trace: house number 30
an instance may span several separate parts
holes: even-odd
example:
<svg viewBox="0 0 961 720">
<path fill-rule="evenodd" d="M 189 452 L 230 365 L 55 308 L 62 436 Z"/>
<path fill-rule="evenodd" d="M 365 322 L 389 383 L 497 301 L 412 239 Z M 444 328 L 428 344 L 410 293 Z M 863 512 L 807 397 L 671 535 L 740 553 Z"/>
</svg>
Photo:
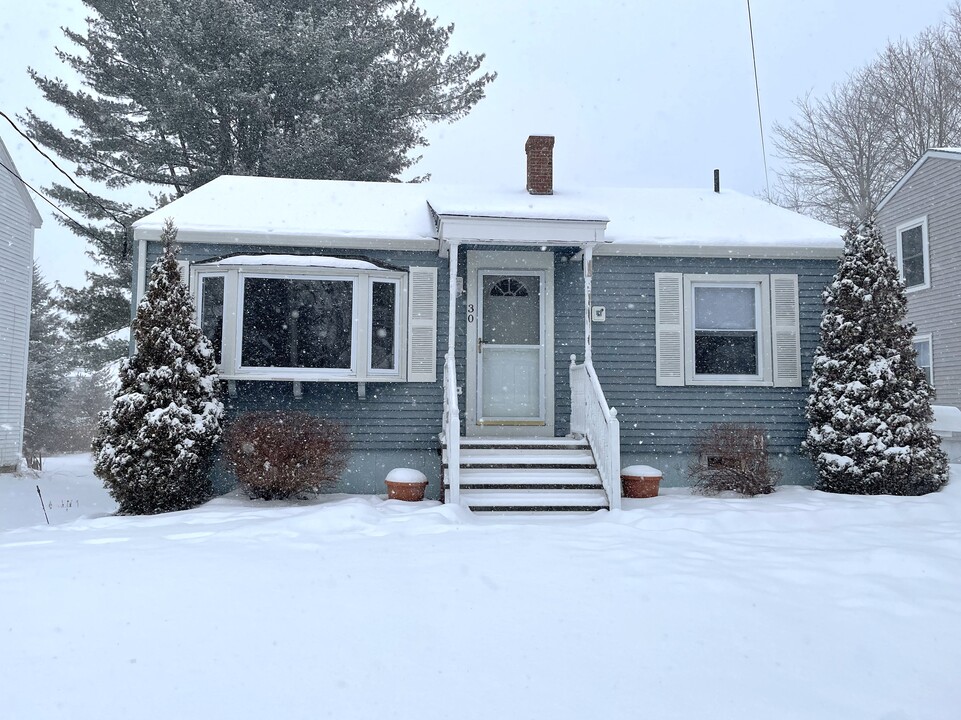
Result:
<svg viewBox="0 0 961 720">
<path fill-rule="evenodd" d="M 474 323 L 474 314 L 475 310 L 473 304 L 468 304 L 467 309 L 467 323 Z"/>
</svg>

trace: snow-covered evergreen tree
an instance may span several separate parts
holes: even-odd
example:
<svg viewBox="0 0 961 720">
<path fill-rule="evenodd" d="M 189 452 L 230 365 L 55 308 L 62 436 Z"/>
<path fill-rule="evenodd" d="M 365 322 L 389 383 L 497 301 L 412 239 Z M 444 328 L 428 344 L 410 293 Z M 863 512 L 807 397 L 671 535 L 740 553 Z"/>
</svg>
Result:
<svg viewBox="0 0 961 720">
<path fill-rule="evenodd" d="M 932 391 L 918 365 L 912 343 L 915 327 L 905 322 L 906 296 L 894 262 L 884 248 L 873 221 L 849 230 L 845 237 L 845 251 L 835 278 L 825 291 L 820 343 L 813 363 L 807 411 L 810 426 L 803 446 L 817 465 L 817 489 L 840 493 L 918 495 L 938 490 L 947 480 L 947 460 L 938 438 L 930 428 Z"/>
<path fill-rule="evenodd" d="M 44 190 L 82 218 L 82 226 L 68 220 L 65 224 L 90 242 L 90 253 L 100 266 L 81 288 L 63 288 L 63 305 L 71 314 L 70 334 L 91 356 L 84 361 L 92 369 L 124 355 L 127 348 L 109 336 L 129 323 L 129 224 L 153 210 L 118 199 L 116 189 L 133 186 L 162 205 L 224 174 L 378 181 L 395 180 L 416 163 L 427 125 L 461 119 L 481 100 L 496 74 L 482 71 L 484 55 L 452 50 L 454 24 L 442 25 L 412 0 L 85 0 L 86 27 L 64 28 L 67 43 L 56 53 L 69 72 L 46 75 L 29 70 L 38 88 L 56 110 L 27 111 L 22 120 L 31 138 L 77 166 L 78 175 L 100 183 L 112 192 L 99 196 L 56 182 Z M 71 121 L 58 127 L 62 115 Z"/>
<path fill-rule="evenodd" d="M 45 454 L 61 450 L 62 436 L 69 421 L 65 416 L 64 400 L 69 388 L 70 359 L 67 349 L 65 326 L 66 322 L 58 307 L 57 300 L 51 285 L 44 280 L 38 265 L 34 262 L 33 275 L 26 399 L 24 423 L 24 451 L 26 455 Z"/>
<path fill-rule="evenodd" d="M 202 502 L 210 496 L 209 462 L 212 450 L 221 433 L 220 420 L 224 408 L 217 396 L 219 385 L 212 347 L 194 320 L 191 302 L 176 263 L 176 229 L 169 218 L 162 233 L 164 252 L 151 269 L 150 281 L 133 324 L 136 353 L 121 364 L 120 385 L 110 409 L 102 415 L 95 443 L 96 471 L 124 514 L 149 514 L 189 508 Z"/>
</svg>

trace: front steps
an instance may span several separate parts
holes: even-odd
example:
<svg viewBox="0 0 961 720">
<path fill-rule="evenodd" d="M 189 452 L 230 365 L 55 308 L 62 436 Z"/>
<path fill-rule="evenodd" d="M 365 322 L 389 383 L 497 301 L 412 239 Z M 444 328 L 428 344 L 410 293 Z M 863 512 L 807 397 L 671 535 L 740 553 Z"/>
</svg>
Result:
<svg viewBox="0 0 961 720">
<path fill-rule="evenodd" d="M 609 502 L 602 485 L 593 454 L 587 441 L 564 438 L 522 439 L 500 438 L 460 438 L 460 504 L 476 512 L 591 512 L 609 508 Z M 449 491 L 447 445 L 442 443 L 442 461 L 445 497 Z"/>
</svg>

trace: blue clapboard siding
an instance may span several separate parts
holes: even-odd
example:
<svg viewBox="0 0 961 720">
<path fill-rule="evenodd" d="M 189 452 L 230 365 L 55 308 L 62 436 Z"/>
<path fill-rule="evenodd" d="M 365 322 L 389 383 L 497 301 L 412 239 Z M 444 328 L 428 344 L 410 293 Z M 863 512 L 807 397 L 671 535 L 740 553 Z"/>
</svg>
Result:
<svg viewBox="0 0 961 720">
<path fill-rule="evenodd" d="M 803 412 L 807 391 L 806 384 L 818 338 L 822 308 L 821 293 L 836 271 L 837 262 L 788 260 L 770 261 L 724 259 L 599 257 L 595 260 L 593 304 L 606 306 L 607 322 L 593 324 L 593 351 L 595 367 L 610 404 L 619 410 L 623 464 L 648 461 L 668 468 L 669 484 L 677 484 L 697 438 L 714 422 L 746 422 L 762 426 L 768 433 L 771 452 L 784 455 L 793 481 L 811 479 L 809 466 L 797 456 L 806 428 Z M 798 274 L 803 388 L 721 386 L 659 387 L 655 381 L 655 335 L 654 276 L 658 272 L 737 274 Z"/>
<path fill-rule="evenodd" d="M 799 277 L 802 367 L 805 385 L 818 336 L 822 291 L 836 269 L 835 261 L 767 261 L 681 258 L 595 257 L 592 304 L 606 306 L 607 322 L 592 324 L 594 363 L 610 404 L 619 410 L 623 464 L 649 463 L 665 469 L 665 484 L 680 484 L 695 441 L 712 423 L 726 421 L 752 422 L 768 430 L 771 450 L 781 455 L 792 481 L 810 479 L 810 467 L 797 454 L 806 427 L 803 415 L 806 388 L 736 387 L 659 387 L 655 385 L 654 276 L 656 272 L 747 274 L 796 273 Z M 363 257 L 401 267 L 438 266 L 438 383 L 367 383 L 367 399 L 358 399 L 356 383 L 303 383 L 303 398 L 294 399 L 291 382 L 237 382 L 237 396 L 228 400 L 228 418 L 251 409 L 301 409 L 343 422 L 351 437 L 355 455 L 340 491 L 381 492 L 383 474 L 398 463 L 427 471 L 436 497 L 439 472 L 437 435 L 441 431 L 443 358 L 447 349 L 448 277 L 446 260 L 432 253 L 311 249 L 224 245 L 185 244 L 180 258 L 194 262 L 234 253 L 316 254 Z M 569 432 L 569 366 L 571 353 L 581 362 L 584 355 L 584 293 L 582 265 L 570 249 L 554 250 L 555 318 L 555 432 L 559 437 Z M 456 360 L 459 386 L 466 385 L 464 297 L 458 300 Z M 466 277 L 466 251 L 475 248 L 465 245 L 460 251 L 459 274 Z M 149 244 L 148 263 L 156 258 L 160 245 Z M 463 414 L 465 396 L 459 398 Z"/>
<path fill-rule="evenodd" d="M 227 422 L 241 413 L 258 410 L 301 410 L 341 422 L 350 437 L 352 452 L 349 469 L 336 491 L 384 493 L 383 478 L 388 470 L 399 465 L 414 467 L 425 472 L 432 481 L 431 492 L 436 496 L 439 492 L 438 434 L 441 430 L 443 398 L 442 390 L 443 356 L 447 346 L 448 289 L 446 265 L 435 253 L 349 250 L 183 243 L 179 259 L 194 263 L 231 254 L 253 254 L 257 253 L 359 257 L 403 268 L 437 266 L 444 263 L 438 277 L 438 383 L 367 383 L 365 399 L 359 399 L 357 383 L 325 382 L 302 382 L 302 398 L 294 398 L 292 382 L 238 381 L 236 397 L 225 397 Z M 147 255 L 148 267 L 155 261 L 160 251 L 160 243 L 150 242 Z M 221 468 L 218 485 L 225 489 L 233 482 Z"/>
</svg>

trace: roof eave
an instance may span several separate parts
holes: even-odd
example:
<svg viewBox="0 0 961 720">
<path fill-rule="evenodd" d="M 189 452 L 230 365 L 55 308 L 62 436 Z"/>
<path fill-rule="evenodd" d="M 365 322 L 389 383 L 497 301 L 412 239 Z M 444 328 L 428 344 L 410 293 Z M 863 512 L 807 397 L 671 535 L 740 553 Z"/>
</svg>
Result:
<svg viewBox="0 0 961 720">
<path fill-rule="evenodd" d="M 913 176 L 928 159 L 961 160 L 961 152 L 945 150 L 930 149 L 925 152 L 885 195 L 875 207 L 875 213 L 878 213 Z"/>
</svg>

